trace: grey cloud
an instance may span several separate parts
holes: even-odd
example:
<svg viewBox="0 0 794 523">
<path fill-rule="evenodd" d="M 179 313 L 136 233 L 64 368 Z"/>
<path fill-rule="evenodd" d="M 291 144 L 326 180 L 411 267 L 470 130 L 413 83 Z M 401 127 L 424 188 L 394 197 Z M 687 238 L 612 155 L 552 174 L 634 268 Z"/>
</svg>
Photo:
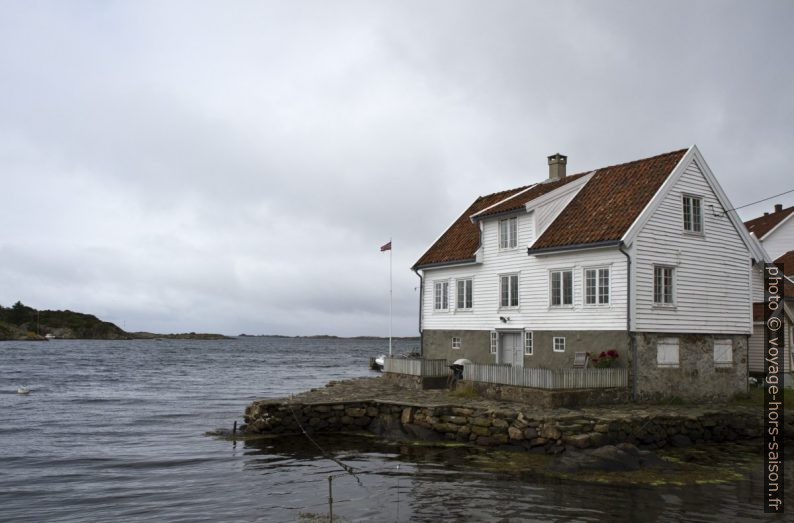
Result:
<svg viewBox="0 0 794 523">
<path fill-rule="evenodd" d="M 572 172 L 617 163 L 698 143 L 735 205 L 790 188 L 794 77 L 788 67 L 794 53 L 794 39 L 788 30 L 794 9 L 786 2 L 517 2 L 235 2 L 234 8 L 211 2 L 58 3 L 5 3 L 0 10 L 0 171 L 4 233 L 0 240 L 0 304 L 21 300 L 36 306 L 91 311 L 133 329 L 346 334 L 385 333 L 388 327 L 388 259 L 377 247 L 394 238 L 395 333 L 415 333 L 418 279 L 407 268 L 475 196 L 545 178 L 545 155 L 558 151 L 568 154 Z M 742 211 L 748 217 L 772 205 L 768 202 Z M 792 194 L 779 202 L 794 204 Z"/>
</svg>

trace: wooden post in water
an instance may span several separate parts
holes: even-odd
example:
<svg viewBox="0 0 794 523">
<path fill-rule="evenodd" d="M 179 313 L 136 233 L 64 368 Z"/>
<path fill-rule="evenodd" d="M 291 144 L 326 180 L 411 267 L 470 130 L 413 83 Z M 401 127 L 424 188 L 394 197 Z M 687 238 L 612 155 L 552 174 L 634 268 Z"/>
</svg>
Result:
<svg viewBox="0 0 794 523">
<path fill-rule="evenodd" d="M 328 479 L 328 492 L 329 514 L 329 522 L 333 522 L 333 505 L 332 488 L 332 484 L 333 476 L 329 474 Z"/>
<path fill-rule="evenodd" d="M 237 431 L 237 422 L 235 419 L 233 426 L 233 436 L 235 436 Z"/>
</svg>

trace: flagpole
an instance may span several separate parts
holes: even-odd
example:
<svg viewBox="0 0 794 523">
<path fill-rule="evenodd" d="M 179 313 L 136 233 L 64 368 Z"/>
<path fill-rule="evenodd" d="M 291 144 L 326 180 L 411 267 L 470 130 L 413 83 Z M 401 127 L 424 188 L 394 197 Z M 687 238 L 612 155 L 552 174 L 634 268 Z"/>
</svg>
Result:
<svg viewBox="0 0 794 523">
<path fill-rule="evenodd" d="M 392 357 L 392 293 L 393 295 L 392 286 L 392 253 L 393 249 L 392 240 L 390 237 L 389 262 L 389 272 L 390 294 L 390 305 L 389 309 L 390 313 L 389 334 L 389 356 Z"/>
</svg>

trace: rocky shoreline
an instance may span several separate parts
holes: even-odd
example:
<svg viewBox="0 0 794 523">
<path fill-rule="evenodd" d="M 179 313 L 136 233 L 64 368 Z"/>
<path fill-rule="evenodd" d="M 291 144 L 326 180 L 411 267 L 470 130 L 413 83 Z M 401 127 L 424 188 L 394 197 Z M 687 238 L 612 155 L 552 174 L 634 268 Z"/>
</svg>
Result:
<svg viewBox="0 0 794 523">
<path fill-rule="evenodd" d="M 256 401 L 246 408 L 242 430 L 250 434 L 284 435 L 288 434 L 364 431 L 383 437 L 427 441 L 453 441 L 485 447 L 499 447 L 559 455 L 567 450 L 579 450 L 626 444 L 652 449 L 665 447 L 755 439 L 762 435 L 762 413 L 760 408 L 743 405 L 641 405 L 627 404 L 571 409 L 536 408 L 522 403 L 456 396 L 454 392 L 442 390 L 408 390 L 384 378 L 364 378 L 331 383 L 325 387 L 284 399 Z M 786 416 L 788 434 L 794 434 L 794 416 Z"/>
</svg>

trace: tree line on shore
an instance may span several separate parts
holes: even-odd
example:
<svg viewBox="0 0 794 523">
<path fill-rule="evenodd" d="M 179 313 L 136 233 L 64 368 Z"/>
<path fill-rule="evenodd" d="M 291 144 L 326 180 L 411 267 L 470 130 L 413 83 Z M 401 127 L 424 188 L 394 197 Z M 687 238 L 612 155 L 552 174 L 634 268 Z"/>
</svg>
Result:
<svg viewBox="0 0 794 523">
<path fill-rule="evenodd" d="M 100 320 L 94 315 L 65 310 L 37 310 L 18 301 L 9 308 L 0 305 L 0 340 L 41 340 L 51 338 L 78 339 L 154 339 L 158 338 L 179 339 L 222 339 L 226 337 L 218 334 L 191 333 L 175 334 L 158 334 L 146 332 L 127 332 L 113 323 Z"/>
</svg>

